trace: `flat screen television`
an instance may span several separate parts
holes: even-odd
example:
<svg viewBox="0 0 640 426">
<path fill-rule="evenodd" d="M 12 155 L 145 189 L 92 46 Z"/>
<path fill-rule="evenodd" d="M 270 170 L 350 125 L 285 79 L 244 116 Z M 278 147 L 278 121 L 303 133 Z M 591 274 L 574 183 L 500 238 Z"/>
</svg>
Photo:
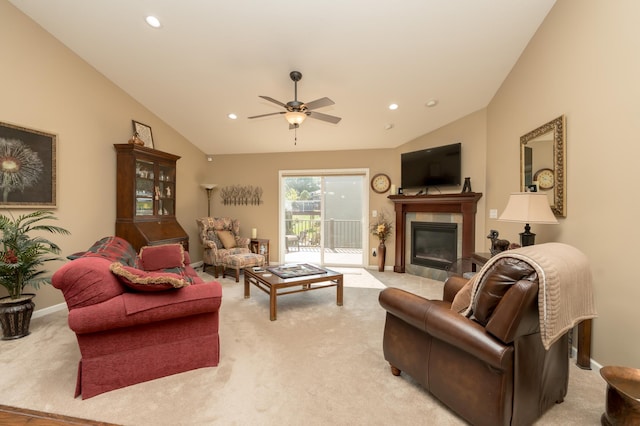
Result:
<svg viewBox="0 0 640 426">
<path fill-rule="evenodd" d="M 425 149 L 401 154 L 401 184 L 403 188 L 419 188 L 424 189 L 435 186 L 449 186 L 461 184 L 461 143 Z"/>
</svg>

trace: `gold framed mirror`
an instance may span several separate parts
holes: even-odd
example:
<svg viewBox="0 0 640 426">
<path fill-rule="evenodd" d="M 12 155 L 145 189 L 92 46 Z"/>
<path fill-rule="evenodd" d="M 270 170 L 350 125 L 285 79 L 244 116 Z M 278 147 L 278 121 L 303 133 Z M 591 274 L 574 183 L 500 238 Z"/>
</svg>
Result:
<svg viewBox="0 0 640 426">
<path fill-rule="evenodd" d="M 521 192 L 536 190 L 547 194 L 552 211 L 557 216 L 566 218 L 566 153 L 565 130 L 565 116 L 563 115 L 520 137 L 521 157 Z"/>
</svg>

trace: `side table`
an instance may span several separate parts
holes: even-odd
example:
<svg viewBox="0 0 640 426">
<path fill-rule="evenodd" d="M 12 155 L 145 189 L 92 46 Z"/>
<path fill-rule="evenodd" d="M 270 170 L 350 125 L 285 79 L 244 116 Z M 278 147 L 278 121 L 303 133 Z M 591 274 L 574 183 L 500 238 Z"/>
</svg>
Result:
<svg viewBox="0 0 640 426">
<path fill-rule="evenodd" d="M 487 252 L 473 252 L 470 259 L 471 263 L 472 272 L 476 272 L 492 257 L 491 253 Z"/>
<path fill-rule="evenodd" d="M 269 239 L 252 238 L 250 241 L 250 245 L 249 247 L 252 253 L 264 255 L 265 259 L 265 267 L 269 265 L 269 255 L 270 251 L 269 244 Z"/>
</svg>

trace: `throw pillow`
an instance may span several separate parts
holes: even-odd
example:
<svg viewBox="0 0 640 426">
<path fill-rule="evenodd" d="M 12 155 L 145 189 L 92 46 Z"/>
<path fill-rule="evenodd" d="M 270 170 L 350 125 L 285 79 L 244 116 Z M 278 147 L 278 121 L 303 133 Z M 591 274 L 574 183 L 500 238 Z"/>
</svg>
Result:
<svg viewBox="0 0 640 426">
<path fill-rule="evenodd" d="M 208 241 L 213 241 L 218 249 L 224 248 L 223 247 L 222 243 L 220 240 L 217 235 L 215 230 L 212 229 L 207 232 L 207 237 L 206 237 Z"/>
<path fill-rule="evenodd" d="M 115 262 L 110 265 L 111 272 L 117 276 L 124 285 L 132 289 L 140 291 L 151 292 L 160 291 L 188 286 L 189 284 L 183 280 L 181 276 L 176 274 L 163 272 L 150 272 L 144 271 Z"/>
<path fill-rule="evenodd" d="M 154 271 L 171 268 L 181 268 L 185 266 L 184 247 L 180 244 L 162 244 L 164 245 L 149 246 L 145 246 L 140 249 L 139 256 L 142 268 L 147 271 Z"/>
<path fill-rule="evenodd" d="M 119 237 L 113 236 L 105 237 L 100 240 L 95 242 L 87 251 L 82 252 L 78 252 L 68 256 L 71 261 L 82 257 L 97 257 L 107 259 L 113 261 L 118 261 L 129 266 L 138 267 L 138 258 L 137 254 L 131 245 L 125 240 Z"/>
<path fill-rule="evenodd" d="M 236 243 L 235 238 L 231 232 L 229 231 L 224 230 L 220 230 L 216 232 L 216 233 L 218 237 L 221 241 L 225 249 L 228 249 L 236 247 Z"/>
<path fill-rule="evenodd" d="M 474 281 L 473 279 L 470 279 L 458 292 L 455 296 L 452 302 L 451 306 L 451 310 L 458 313 L 463 313 L 467 308 L 470 304 L 471 300 L 471 293 Z"/>
</svg>

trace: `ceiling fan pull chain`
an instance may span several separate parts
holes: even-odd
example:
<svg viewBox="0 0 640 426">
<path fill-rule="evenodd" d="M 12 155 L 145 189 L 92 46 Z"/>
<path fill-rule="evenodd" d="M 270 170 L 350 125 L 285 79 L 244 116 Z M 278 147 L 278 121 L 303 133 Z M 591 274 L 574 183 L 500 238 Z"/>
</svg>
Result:
<svg viewBox="0 0 640 426">
<path fill-rule="evenodd" d="M 294 127 L 294 146 L 297 146 L 297 127 Z"/>
</svg>

